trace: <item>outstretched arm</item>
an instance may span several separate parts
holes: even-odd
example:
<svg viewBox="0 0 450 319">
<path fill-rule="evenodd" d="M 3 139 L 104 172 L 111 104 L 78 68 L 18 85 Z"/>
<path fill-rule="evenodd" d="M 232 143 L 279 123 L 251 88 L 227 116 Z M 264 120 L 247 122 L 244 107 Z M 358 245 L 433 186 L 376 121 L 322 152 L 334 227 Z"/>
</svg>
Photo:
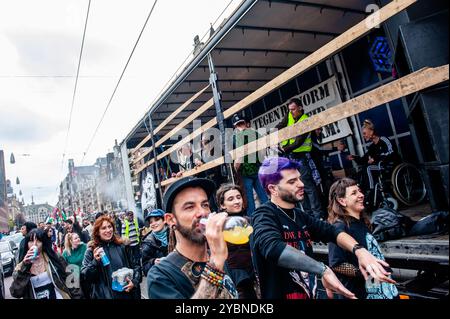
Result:
<svg viewBox="0 0 450 319">
<path fill-rule="evenodd" d="M 352 299 L 356 299 L 355 295 L 343 286 L 331 269 L 321 262 L 319 262 L 308 256 L 302 252 L 288 245 L 285 248 L 282 252 L 278 260 L 278 265 L 281 267 L 315 274 L 322 278 L 323 285 L 326 289 L 329 298 L 333 298 L 333 293 L 337 293 Z"/>
<path fill-rule="evenodd" d="M 395 284 L 395 281 L 387 276 L 391 275 L 383 267 L 390 267 L 385 261 L 375 258 L 366 248 L 361 248 L 357 250 L 356 249 L 355 254 L 358 260 L 359 266 L 362 274 L 367 281 L 369 275 L 375 279 L 381 282 L 386 282 Z M 338 236 L 336 241 L 339 246 L 344 249 L 348 251 L 353 252 L 353 247 L 358 244 L 356 240 L 345 232 L 341 232 Z"/>
</svg>

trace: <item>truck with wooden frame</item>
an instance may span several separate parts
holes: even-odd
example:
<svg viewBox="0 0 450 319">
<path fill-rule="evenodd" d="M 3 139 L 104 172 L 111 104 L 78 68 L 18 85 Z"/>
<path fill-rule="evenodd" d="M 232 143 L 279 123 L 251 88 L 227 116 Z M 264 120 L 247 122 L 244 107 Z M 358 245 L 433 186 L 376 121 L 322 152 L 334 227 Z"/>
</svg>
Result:
<svg viewBox="0 0 450 319">
<path fill-rule="evenodd" d="M 219 129 L 223 152 L 213 160 L 183 172 L 183 176 L 194 176 L 218 167 L 231 181 L 232 171 L 230 163 L 236 159 L 277 145 L 282 141 L 342 121 L 347 121 L 352 129 L 352 139 L 359 138 L 359 115 L 388 104 L 391 123 L 396 112 L 405 112 L 410 120 L 408 124 L 408 136 L 413 142 L 427 184 L 428 198 L 433 211 L 442 204 L 448 209 L 448 196 L 433 188 L 438 175 L 441 187 L 448 188 L 448 137 L 440 149 L 433 148 L 440 165 L 431 168 L 423 154 L 424 144 L 419 135 L 425 128 L 433 141 L 439 142 L 440 135 L 433 131 L 430 105 L 425 98 L 432 94 L 448 96 L 448 47 L 438 40 L 445 32 L 441 23 L 436 26 L 435 21 L 448 20 L 448 12 L 434 1 L 408 0 L 378 1 L 350 1 L 244 0 L 231 15 L 220 24 L 203 46 L 150 107 L 146 114 L 121 144 L 127 188 L 129 208 L 139 211 L 160 205 L 164 188 L 180 177 L 173 177 L 169 158 L 185 145 L 196 142 L 213 127 Z M 254 118 L 274 106 L 271 102 L 277 93 L 284 101 L 292 91 L 299 94 L 307 85 L 303 81 L 309 73 L 322 80 L 334 76 L 336 89 L 340 102 L 317 113 L 302 122 L 268 134 L 245 146 L 234 149 L 225 140 L 225 132 L 234 113 L 244 112 Z M 443 236 L 408 238 L 383 242 L 382 248 L 387 260 L 396 270 L 396 276 L 403 279 L 402 292 L 410 297 L 441 298 L 448 295 L 448 234 Z M 385 39 L 393 52 L 388 56 L 381 54 L 376 58 L 389 60 L 395 75 L 379 75 L 375 82 L 358 91 L 350 88 L 356 85 L 347 77 L 350 72 L 342 61 L 343 52 L 372 35 L 380 32 L 386 34 Z M 428 48 L 418 45 L 415 52 L 411 47 L 411 38 L 405 36 L 410 25 L 423 32 L 432 27 L 434 38 L 423 41 L 433 53 L 433 59 L 423 59 L 419 53 Z M 447 117 L 441 124 L 448 129 L 448 102 L 436 97 L 434 106 Z M 319 259 L 327 260 L 327 247 L 316 243 L 315 252 Z M 349 148 L 354 152 L 362 154 L 365 144 L 349 142 Z M 421 116 L 416 116 L 418 108 L 408 108 L 412 100 L 421 101 Z M 352 61 L 354 70 L 358 68 L 358 61 Z M 364 59 L 355 55 L 352 60 Z"/>
</svg>

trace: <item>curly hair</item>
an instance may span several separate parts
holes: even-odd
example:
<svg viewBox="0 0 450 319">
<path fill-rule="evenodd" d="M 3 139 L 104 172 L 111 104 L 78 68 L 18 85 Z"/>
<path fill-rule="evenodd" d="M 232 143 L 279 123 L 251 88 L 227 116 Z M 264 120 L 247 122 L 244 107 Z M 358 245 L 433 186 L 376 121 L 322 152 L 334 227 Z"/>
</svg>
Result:
<svg viewBox="0 0 450 319">
<path fill-rule="evenodd" d="M 329 194 L 328 219 L 329 224 L 333 224 L 340 220 L 345 222 L 348 227 L 350 223 L 351 218 L 347 213 L 344 207 L 339 203 L 338 198 L 344 198 L 346 194 L 346 188 L 357 185 L 356 181 L 352 179 L 348 178 L 342 178 L 333 183 L 333 184 L 330 188 Z M 361 214 L 361 220 L 371 229 L 370 221 L 364 211 Z"/>
<path fill-rule="evenodd" d="M 114 234 L 113 235 L 112 242 L 119 245 L 123 243 L 122 239 L 116 234 L 116 231 L 115 222 L 112 218 L 107 215 L 102 215 L 96 219 L 93 228 L 92 235 L 92 239 L 88 246 L 93 249 L 94 249 L 100 246 L 103 241 L 100 236 L 100 229 L 104 221 L 108 222 L 112 225 Z"/>
</svg>

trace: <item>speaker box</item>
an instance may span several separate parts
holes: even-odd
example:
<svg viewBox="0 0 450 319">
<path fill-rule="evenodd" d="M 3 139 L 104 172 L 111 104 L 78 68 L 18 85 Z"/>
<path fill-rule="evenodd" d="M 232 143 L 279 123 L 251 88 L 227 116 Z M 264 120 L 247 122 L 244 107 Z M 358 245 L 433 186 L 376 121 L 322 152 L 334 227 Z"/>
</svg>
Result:
<svg viewBox="0 0 450 319">
<path fill-rule="evenodd" d="M 448 83 L 444 83 L 425 91 L 406 97 L 407 107 L 406 113 L 414 131 L 418 145 L 417 150 L 421 155 L 422 159 L 421 164 L 426 182 L 431 205 L 433 209 L 443 209 L 448 208 L 449 201 L 448 196 L 448 175 L 449 153 Z M 436 67 L 448 64 L 448 10 L 435 13 L 425 18 L 419 18 L 440 8 L 431 4 L 437 1 L 432 1 L 424 8 L 415 7 L 413 13 L 418 20 L 399 26 L 398 39 L 395 55 L 395 64 L 400 77 L 419 70 L 425 67 Z M 407 13 L 412 21 L 411 10 Z"/>
<path fill-rule="evenodd" d="M 426 185 L 431 206 L 433 210 L 444 210 L 448 211 L 449 207 L 449 199 L 448 194 L 449 190 L 448 186 L 449 166 L 448 164 L 446 165 L 431 167 L 426 169 Z"/>
<path fill-rule="evenodd" d="M 413 103 L 409 106 L 410 110 L 408 118 L 413 125 L 420 145 L 422 158 L 424 163 L 434 163 L 438 165 L 449 164 L 449 110 L 448 106 L 449 90 L 448 86 L 438 88 L 430 91 L 419 93 Z"/>
<path fill-rule="evenodd" d="M 399 26 L 399 47 L 396 49 L 402 51 L 407 66 L 404 62 L 400 63 L 402 70 L 397 70 L 404 75 L 417 71 L 425 67 L 435 67 L 447 64 L 449 60 L 448 27 L 448 11 L 444 11 L 420 20 Z"/>
</svg>

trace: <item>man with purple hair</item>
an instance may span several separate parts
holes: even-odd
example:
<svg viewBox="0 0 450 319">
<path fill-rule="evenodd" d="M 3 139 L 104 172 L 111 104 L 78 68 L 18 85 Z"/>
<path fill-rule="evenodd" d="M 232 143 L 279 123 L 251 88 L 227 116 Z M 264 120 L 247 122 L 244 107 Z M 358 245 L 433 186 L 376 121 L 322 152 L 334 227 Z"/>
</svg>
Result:
<svg viewBox="0 0 450 319">
<path fill-rule="evenodd" d="M 348 298 L 355 298 L 354 294 L 346 289 L 331 270 L 326 265 L 311 258 L 313 254 L 312 241 L 332 242 L 355 255 L 359 263 L 361 271 L 366 279 L 371 276 L 377 281 L 396 283 L 388 277 L 389 273 L 382 266 L 388 267 L 387 263 L 374 257 L 350 236 L 344 232 L 337 230 L 334 226 L 315 218 L 304 212 L 300 204 L 304 196 L 304 187 L 298 168 L 298 163 L 289 159 L 281 157 L 272 157 L 265 160 L 259 170 L 259 178 L 262 185 L 271 199 L 256 210 L 252 222 L 254 230 L 251 246 L 255 265 L 259 276 L 262 299 L 311 299 L 316 298 L 318 278 L 321 280 L 329 298 L 333 298 L 333 293 L 341 294 Z"/>
<path fill-rule="evenodd" d="M 315 167 L 314 162 L 311 157 L 312 143 L 311 132 L 310 132 L 281 142 L 280 149 L 286 156 L 300 164 L 298 168 L 302 176 L 302 180 L 304 184 L 304 190 L 306 195 L 303 200 L 303 205 L 306 212 L 318 218 L 323 216 L 319 195 L 316 188 L 316 184 L 313 177 L 313 171 L 311 167 Z M 276 127 L 278 130 L 291 126 L 308 119 L 308 117 L 305 113 L 301 102 L 298 98 L 294 98 L 289 101 L 288 106 L 289 111 L 280 123 Z"/>
</svg>

